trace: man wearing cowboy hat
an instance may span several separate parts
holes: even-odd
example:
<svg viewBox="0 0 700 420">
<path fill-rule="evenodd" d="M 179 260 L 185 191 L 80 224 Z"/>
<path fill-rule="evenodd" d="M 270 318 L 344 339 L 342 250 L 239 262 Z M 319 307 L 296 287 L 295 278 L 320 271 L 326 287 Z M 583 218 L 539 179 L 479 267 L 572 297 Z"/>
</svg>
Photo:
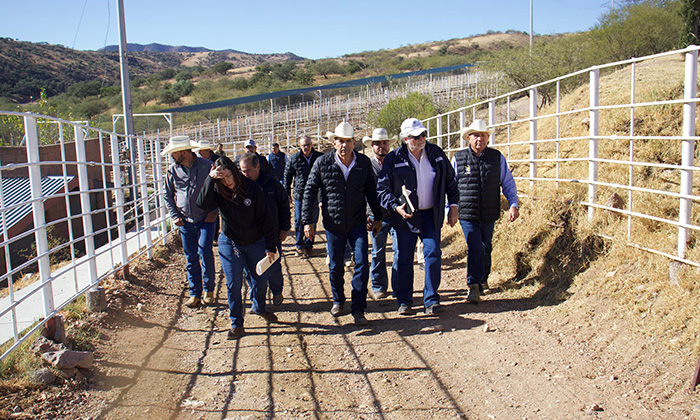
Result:
<svg viewBox="0 0 700 420">
<path fill-rule="evenodd" d="M 296 245 L 296 255 L 304 258 L 313 257 L 313 250 L 314 238 L 306 238 L 304 234 L 304 226 L 302 223 L 302 201 L 306 184 L 310 171 L 317 159 L 324 154 L 314 150 L 312 140 L 308 135 L 304 135 L 299 138 L 299 147 L 300 151 L 291 156 L 285 168 L 284 179 L 284 185 L 287 193 L 291 195 L 294 201 Z M 318 220 L 318 206 L 315 206 L 312 215 L 312 220 L 315 226 Z"/>
<path fill-rule="evenodd" d="M 365 316 L 368 277 L 369 279 L 367 229 L 368 219 L 365 209 L 368 202 L 375 216 L 381 214 L 370 160 L 366 156 L 354 152 L 355 141 L 353 126 L 346 122 L 341 122 L 332 133 L 328 131 L 327 135 L 333 142 L 334 150 L 320 157 L 313 166 L 305 187 L 302 208 L 302 217 L 306 237 L 311 239 L 316 233 L 311 215 L 320 193 L 323 222 L 326 233 L 329 262 L 329 274 L 333 299 L 331 315 L 338 317 L 342 314 L 345 302 L 344 281 L 344 265 L 343 260 L 345 248 L 348 244 L 354 253 L 355 267 L 352 281 L 351 310 L 355 324 L 362 325 L 367 323 Z M 373 229 L 379 229 L 382 221 L 378 218 L 371 223 Z"/>
<path fill-rule="evenodd" d="M 218 158 L 213 152 L 216 148 L 216 146 L 208 140 L 202 139 L 199 143 L 199 147 L 192 150 L 203 158 L 213 162 Z"/>
<path fill-rule="evenodd" d="M 467 302 L 478 303 L 481 299 L 481 292 L 489 287 L 487 281 L 491 268 L 492 239 L 496 220 L 500 217 L 500 197 L 501 189 L 510 206 L 508 218 L 511 222 L 519 218 L 518 196 L 515 182 L 504 156 L 497 150 L 487 146 L 493 130 L 488 129 L 486 122 L 477 118 L 469 127 L 464 127 L 460 133 L 461 138 L 469 142 L 469 147 L 456 153 L 452 161 L 460 194 L 459 203 L 459 220 L 468 246 L 467 257 L 467 279 L 468 291 Z"/>
<path fill-rule="evenodd" d="M 437 145 L 427 142 L 427 129 L 417 118 L 409 118 L 402 122 L 400 136 L 404 142 L 400 147 L 388 153 L 384 161 L 379 177 L 377 189 L 382 206 L 391 213 L 391 222 L 396 234 L 396 252 L 392 269 L 392 289 L 399 305 L 398 312 L 402 315 L 411 315 L 413 300 L 413 257 L 417 239 L 422 239 L 423 246 L 425 278 L 424 282 L 423 299 L 426 314 L 434 314 L 445 310 L 440 301 L 438 290 L 440 284 L 441 266 L 440 232 L 445 216 L 446 197 L 449 204 L 448 222 L 452 227 L 457 221 L 457 205 L 459 196 L 453 168 L 443 150 Z M 407 203 L 400 204 L 399 199 L 404 188 L 409 192 L 409 198 L 415 209 L 414 213 L 407 210 Z"/>
<path fill-rule="evenodd" d="M 213 304 L 215 285 L 215 267 L 212 247 L 214 238 L 215 224 L 218 213 L 204 211 L 196 205 L 196 201 L 212 166 L 212 162 L 196 155 L 192 150 L 198 148 L 199 144 L 192 142 L 188 136 L 175 136 L 170 139 L 169 143 L 162 152 L 162 156 L 170 155 L 174 162 L 167 170 L 165 180 L 165 202 L 174 225 L 179 227 L 183 247 L 187 260 L 187 268 L 190 299 L 184 304 L 189 307 L 201 306 L 203 292 L 204 303 Z"/>
<path fill-rule="evenodd" d="M 370 276 L 372 291 L 375 299 L 381 299 L 389 295 L 388 288 L 388 278 L 386 268 L 386 244 L 388 235 L 390 228 L 390 214 L 383 208 L 381 216 L 382 222 L 381 228 L 378 231 L 370 230 L 370 238 L 372 242 Z M 363 138 L 363 145 L 372 149 L 374 156 L 370 159 L 372 164 L 375 180 L 377 179 L 382 167 L 385 157 L 388 153 L 391 147 L 390 143 L 397 140 L 397 136 L 389 137 L 386 129 L 382 128 L 374 129 L 371 137 L 367 136 Z M 367 211 L 371 220 L 374 220 L 374 215 L 368 205 Z"/>
</svg>

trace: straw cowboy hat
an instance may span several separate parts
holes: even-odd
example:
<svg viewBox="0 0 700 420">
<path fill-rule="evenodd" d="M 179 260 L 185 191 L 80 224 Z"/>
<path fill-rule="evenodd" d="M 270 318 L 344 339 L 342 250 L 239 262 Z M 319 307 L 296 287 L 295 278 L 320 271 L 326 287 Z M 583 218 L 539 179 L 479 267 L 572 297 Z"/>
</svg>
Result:
<svg viewBox="0 0 700 420">
<path fill-rule="evenodd" d="M 163 150 L 161 153 L 162 156 L 167 156 L 167 155 L 178 151 L 195 149 L 195 148 L 199 147 L 199 144 L 190 140 L 189 136 L 185 135 L 181 136 L 175 136 L 170 138 L 169 143 Z"/>
<path fill-rule="evenodd" d="M 396 135 L 390 138 L 386 129 L 382 128 L 374 128 L 373 132 L 371 137 L 367 136 L 363 137 L 363 143 L 365 147 L 370 147 L 373 141 L 391 141 L 397 139 Z"/>
<path fill-rule="evenodd" d="M 492 137 L 494 129 L 488 129 L 486 122 L 482 119 L 475 119 L 470 126 L 462 128 L 460 132 L 460 137 L 465 140 L 468 140 L 468 136 L 473 133 L 485 133 Z"/>
<path fill-rule="evenodd" d="M 332 142 L 337 138 L 349 139 L 354 138 L 354 131 L 352 125 L 344 121 L 336 127 L 334 132 L 327 131 L 326 135 Z"/>
<path fill-rule="evenodd" d="M 202 139 L 199 143 L 199 147 L 195 148 L 193 151 L 197 152 L 208 149 L 213 151 L 216 150 L 217 146 L 208 140 Z"/>
</svg>

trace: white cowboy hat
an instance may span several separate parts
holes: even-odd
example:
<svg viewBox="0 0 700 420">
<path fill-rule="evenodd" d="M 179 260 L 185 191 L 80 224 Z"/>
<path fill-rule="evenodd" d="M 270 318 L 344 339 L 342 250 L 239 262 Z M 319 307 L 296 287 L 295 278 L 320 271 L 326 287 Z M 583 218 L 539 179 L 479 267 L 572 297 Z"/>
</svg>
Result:
<svg viewBox="0 0 700 420">
<path fill-rule="evenodd" d="M 162 156 L 167 156 L 167 155 L 178 151 L 196 149 L 194 148 L 200 147 L 198 143 L 191 141 L 189 136 L 185 135 L 181 136 L 174 136 L 169 139 L 169 144 L 165 147 L 161 153 Z"/>
<path fill-rule="evenodd" d="M 486 123 L 483 119 L 475 119 L 470 126 L 462 128 L 460 132 L 460 137 L 465 140 L 469 140 L 468 139 L 469 134 L 475 133 L 486 133 L 490 136 L 492 135 L 494 130 L 493 128 L 489 129 Z"/>
<path fill-rule="evenodd" d="M 208 140 L 202 139 L 204 140 L 199 141 L 199 147 L 195 148 L 193 151 L 197 152 L 208 149 L 209 150 L 216 150 L 217 146 L 217 145 L 212 143 Z"/>
<path fill-rule="evenodd" d="M 387 141 L 396 140 L 396 135 L 390 138 L 386 129 L 382 128 L 374 128 L 373 132 L 371 137 L 367 136 L 363 136 L 363 143 L 365 147 L 370 147 L 373 141 Z"/>
<path fill-rule="evenodd" d="M 400 134 L 401 138 L 406 138 L 410 135 L 411 136 L 415 136 L 427 131 L 427 129 L 421 122 L 421 121 L 415 118 L 408 118 L 402 122 L 401 126 L 401 130 Z"/>
<path fill-rule="evenodd" d="M 344 121 L 336 127 L 334 132 L 327 131 L 326 135 L 332 142 L 336 137 L 346 139 L 354 138 L 354 131 L 352 125 Z"/>
</svg>

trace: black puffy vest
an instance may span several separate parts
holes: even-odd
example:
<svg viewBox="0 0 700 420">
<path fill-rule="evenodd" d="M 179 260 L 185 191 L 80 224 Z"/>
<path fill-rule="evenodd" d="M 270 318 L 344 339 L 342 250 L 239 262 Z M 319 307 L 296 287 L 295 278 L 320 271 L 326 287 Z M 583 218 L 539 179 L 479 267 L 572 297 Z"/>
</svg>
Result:
<svg viewBox="0 0 700 420">
<path fill-rule="evenodd" d="M 478 158 L 470 148 L 458 152 L 455 156 L 457 173 L 456 173 L 459 192 L 459 218 L 466 220 L 490 222 L 498 219 L 500 214 L 500 176 L 501 152 L 487 147 Z"/>
</svg>

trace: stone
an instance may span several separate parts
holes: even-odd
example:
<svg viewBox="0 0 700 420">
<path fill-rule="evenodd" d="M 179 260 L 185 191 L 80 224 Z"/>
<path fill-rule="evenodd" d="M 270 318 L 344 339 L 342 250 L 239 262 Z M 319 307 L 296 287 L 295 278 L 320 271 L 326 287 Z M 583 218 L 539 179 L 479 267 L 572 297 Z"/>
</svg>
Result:
<svg viewBox="0 0 700 420">
<path fill-rule="evenodd" d="M 63 344 L 57 343 L 43 336 L 39 336 L 32 344 L 30 348 L 30 351 L 38 356 L 47 352 L 58 351 L 66 348 Z"/>
<path fill-rule="evenodd" d="M 76 367 L 88 369 L 92 367 L 94 360 L 93 352 L 87 352 L 67 350 L 61 350 L 54 352 L 48 352 L 41 355 L 42 359 L 49 364 L 59 369 L 74 368 Z"/>
<path fill-rule="evenodd" d="M 34 382 L 38 384 L 45 385 L 50 385 L 54 383 L 56 379 L 56 376 L 52 370 L 48 368 L 42 368 L 35 371 L 30 374 L 30 379 Z"/>
<path fill-rule="evenodd" d="M 54 317 L 50 318 L 44 322 L 44 326 L 41 331 L 41 335 L 57 343 L 66 343 L 65 327 L 63 322 L 63 318 L 59 315 L 55 315 Z"/>
<path fill-rule="evenodd" d="M 62 378 L 65 379 L 70 379 L 74 377 L 78 374 L 78 369 L 74 368 L 67 368 L 63 369 L 59 369 L 58 375 Z"/>
<path fill-rule="evenodd" d="M 105 290 L 103 286 L 98 286 L 94 288 L 87 291 L 85 295 L 86 299 L 86 307 L 89 312 L 100 312 L 104 311 L 107 307 Z"/>
</svg>

